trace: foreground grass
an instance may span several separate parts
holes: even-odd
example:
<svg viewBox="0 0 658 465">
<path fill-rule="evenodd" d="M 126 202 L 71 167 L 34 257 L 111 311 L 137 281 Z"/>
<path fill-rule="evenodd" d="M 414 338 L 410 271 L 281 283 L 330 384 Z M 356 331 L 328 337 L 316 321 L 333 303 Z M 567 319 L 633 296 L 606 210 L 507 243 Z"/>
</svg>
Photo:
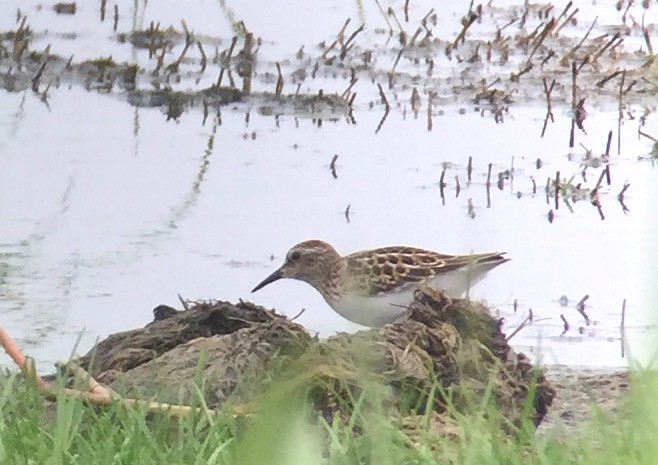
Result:
<svg viewBox="0 0 658 465">
<path fill-rule="evenodd" d="M 655 464 L 658 456 L 658 407 L 654 401 L 658 388 L 658 376 L 652 372 L 640 372 L 634 377 L 630 394 L 619 415 L 609 418 L 594 408 L 594 420 L 578 434 L 566 438 L 557 431 L 538 435 L 530 427 L 519 432 L 515 440 L 504 434 L 491 419 L 497 417 L 484 401 L 479 415 L 458 416 L 453 435 L 445 439 L 429 432 L 429 417 L 419 417 L 421 428 L 412 434 L 383 411 L 381 393 L 374 387 L 357 400 L 354 414 L 344 422 L 335 421 L 328 423 L 313 412 L 303 400 L 305 395 L 291 383 L 281 382 L 263 396 L 256 408 L 257 413 L 247 418 L 209 412 L 200 401 L 198 414 L 184 419 L 171 419 L 165 413 L 154 414 L 120 405 L 105 407 L 90 406 L 79 400 L 60 397 L 56 403 L 46 403 L 34 389 L 15 377 L 4 378 L 0 387 L 0 464 L 241 464 L 396 464 L 552 464 Z"/>
</svg>

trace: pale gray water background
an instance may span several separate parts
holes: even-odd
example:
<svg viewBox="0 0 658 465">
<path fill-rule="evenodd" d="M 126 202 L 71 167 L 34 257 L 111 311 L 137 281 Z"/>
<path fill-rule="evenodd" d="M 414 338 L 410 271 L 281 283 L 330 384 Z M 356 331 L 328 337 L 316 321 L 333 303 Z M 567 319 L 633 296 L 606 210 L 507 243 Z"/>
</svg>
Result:
<svg viewBox="0 0 658 465">
<path fill-rule="evenodd" d="M 433 131 L 427 131 L 426 97 L 417 120 L 409 109 L 394 108 L 376 135 L 383 107 L 368 108 L 378 95 L 376 84 L 361 81 L 354 113 L 356 125 L 345 120 L 316 122 L 291 115 L 265 116 L 244 104 L 228 106 L 204 123 L 201 109 L 188 111 L 177 121 L 168 121 L 160 109 L 130 107 L 121 96 L 88 92 L 76 86 L 50 90 L 47 106 L 32 91 L 10 93 L 0 90 L 0 324 L 46 372 L 54 360 L 68 357 L 79 336 L 78 352 L 85 353 L 98 338 L 152 321 L 151 309 L 161 303 L 178 306 L 177 294 L 192 299 L 251 300 L 293 316 L 305 308 L 298 321 L 321 336 L 359 328 L 334 314 L 317 292 L 301 282 L 280 281 L 251 296 L 250 289 L 279 265 L 290 246 L 309 237 L 327 240 L 343 253 L 384 245 L 407 244 L 450 253 L 506 250 L 512 259 L 472 291 L 504 316 L 511 332 L 532 308 L 536 321 L 513 338 L 514 345 L 549 362 L 603 366 L 621 366 L 619 330 L 622 301 L 627 298 L 626 325 L 631 354 L 645 360 L 655 319 L 658 170 L 645 158 L 652 148 L 648 139 L 637 137 L 638 119 L 623 121 L 620 156 L 616 154 L 617 113 L 611 108 L 592 109 L 576 141 L 602 154 L 609 129 L 615 131 L 611 162 L 612 183 L 601 195 L 605 221 L 587 200 L 576 203 L 572 214 L 562 204 L 551 225 L 543 189 L 548 176 L 580 177 L 583 147 L 568 148 L 569 114 L 559 106 L 543 140 L 539 137 L 545 113 L 544 96 L 537 96 L 537 105 L 514 105 L 501 125 L 469 103 L 445 104 L 435 113 Z M 312 2 L 193 2 L 142 2 L 133 16 L 133 2 L 120 2 L 119 32 L 146 27 L 151 20 L 178 28 L 183 17 L 192 31 L 230 44 L 232 19 L 242 19 L 263 42 L 258 53 L 260 65 L 291 59 L 302 44 L 313 50 L 318 41 L 331 41 L 348 16 L 354 26 L 366 22 L 365 40 L 384 41 L 373 31 L 384 24 L 375 4 L 350 2 L 328 5 Z M 114 41 L 111 16 L 100 24 L 97 6 L 79 5 L 76 16 L 58 16 L 46 5 L 4 0 L 0 9 L 0 30 L 11 29 L 19 5 L 35 32 L 49 31 L 42 42 L 64 57 L 74 53 L 76 61 L 107 56 L 152 67 L 145 52 Z M 494 174 L 510 167 L 514 157 L 515 180 L 502 191 L 491 187 L 491 208 L 487 208 L 485 183 L 488 163 L 494 163 Z M 469 2 L 442 3 L 447 37 L 455 33 Z M 618 22 L 613 2 L 582 3 L 581 10 Z M 303 84 L 340 94 L 347 84 L 329 77 Z M 584 323 L 574 306 L 589 293 L 586 309 L 595 324 L 578 333 Z M 445 206 L 440 199 L 438 182 L 444 161 L 449 163 Z M 627 215 L 615 198 L 627 180 L 631 185 L 625 196 Z M 643 131 L 658 135 L 658 118 L 652 112 Z M 429 5 L 411 1 L 411 12 L 417 19 L 427 12 Z M 467 157 L 473 157 L 474 175 L 471 186 L 466 183 Z M 411 87 L 398 94 L 401 107 L 408 107 Z M 255 80 L 255 88 L 273 90 L 275 81 Z M 588 187 L 595 185 L 600 168 L 588 171 Z M 337 180 L 332 177 L 328 163 L 337 154 Z M 562 336 L 561 312 L 573 327 Z M 468 217 L 468 198 L 475 204 L 475 218 Z M 455 197 L 454 176 L 458 174 L 462 191 Z M 537 179 L 538 191 L 533 196 L 530 175 Z M 217 70 L 201 78 L 212 84 Z M 565 308 L 558 301 L 563 294 L 571 300 Z M 537 157 L 545 162 L 541 170 L 534 167 Z M 343 213 L 350 204 L 349 224 Z M 658 7 L 649 10 L 655 22 Z"/>
</svg>

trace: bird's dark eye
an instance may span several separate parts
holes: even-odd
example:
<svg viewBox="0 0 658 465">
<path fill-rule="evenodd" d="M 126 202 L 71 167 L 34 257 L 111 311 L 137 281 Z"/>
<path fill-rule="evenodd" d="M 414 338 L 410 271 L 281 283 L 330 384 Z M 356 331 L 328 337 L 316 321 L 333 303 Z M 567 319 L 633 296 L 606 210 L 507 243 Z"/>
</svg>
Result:
<svg viewBox="0 0 658 465">
<path fill-rule="evenodd" d="M 290 258 L 291 260 L 295 261 L 299 259 L 300 257 L 300 253 L 299 251 L 295 251 L 291 253 Z"/>
</svg>

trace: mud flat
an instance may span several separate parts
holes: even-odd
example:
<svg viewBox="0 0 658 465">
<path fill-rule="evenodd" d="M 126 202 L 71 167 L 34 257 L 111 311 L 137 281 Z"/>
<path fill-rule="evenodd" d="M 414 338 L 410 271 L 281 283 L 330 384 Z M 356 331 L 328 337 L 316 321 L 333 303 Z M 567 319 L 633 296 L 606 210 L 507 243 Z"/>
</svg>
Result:
<svg viewBox="0 0 658 465">
<path fill-rule="evenodd" d="M 619 411 L 621 401 L 628 392 L 631 375 L 627 370 L 620 369 L 616 370 L 579 367 L 572 367 L 564 365 L 549 365 L 544 367 L 547 378 L 555 389 L 556 393 L 553 403 L 541 426 L 539 431 L 548 431 L 553 427 L 560 428 L 566 436 L 571 434 L 592 419 L 592 413 L 595 406 L 601 409 L 605 414 L 613 414 Z"/>
</svg>

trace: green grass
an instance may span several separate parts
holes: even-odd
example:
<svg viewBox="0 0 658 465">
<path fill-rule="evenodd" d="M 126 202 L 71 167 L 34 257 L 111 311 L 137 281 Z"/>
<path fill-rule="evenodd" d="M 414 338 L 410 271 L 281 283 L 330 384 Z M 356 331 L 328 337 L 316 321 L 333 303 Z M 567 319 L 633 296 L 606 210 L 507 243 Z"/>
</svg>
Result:
<svg viewBox="0 0 658 465">
<path fill-rule="evenodd" d="M 455 464 L 466 465 L 497 464 L 587 464 L 655 464 L 658 456 L 658 407 L 655 402 L 658 380 L 656 373 L 644 370 L 634 375 L 630 394 L 617 417 L 609 417 L 595 411 L 594 418 L 580 433 L 565 438 L 551 433 L 536 435 L 531 427 L 517 432 L 514 438 L 501 432 L 495 412 L 483 400 L 480 413 L 466 415 L 455 412 L 454 434 L 446 438 L 436 436 L 429 431 L 429 416 L 419 416 L 413 434 L 387 412 L 384 391 L 376 386 L 366 389 L 357 400 L 350 416 L 341 420 L 326 420 L 313 411 L 306 402 L 308 392 L 303 383 L 293 378 L 273 383 L 273 387 L 256 400 L 256 413 L 248 417 L 237 417 L 228 412 L 215 415 L 206 410 L 199 399 L 200 411 L 189 418 L 173 419 L 162 413 L 152 413 L 118 404 L 107 407 L 91 406 L 77 399 L 60 397 L 56 403 L 45 402 L 35 389 L 16 376 L 5 377 L 0 384 L 0 464 L 7 464 L 255 464 L 333 464 Z"/>
</svg>

